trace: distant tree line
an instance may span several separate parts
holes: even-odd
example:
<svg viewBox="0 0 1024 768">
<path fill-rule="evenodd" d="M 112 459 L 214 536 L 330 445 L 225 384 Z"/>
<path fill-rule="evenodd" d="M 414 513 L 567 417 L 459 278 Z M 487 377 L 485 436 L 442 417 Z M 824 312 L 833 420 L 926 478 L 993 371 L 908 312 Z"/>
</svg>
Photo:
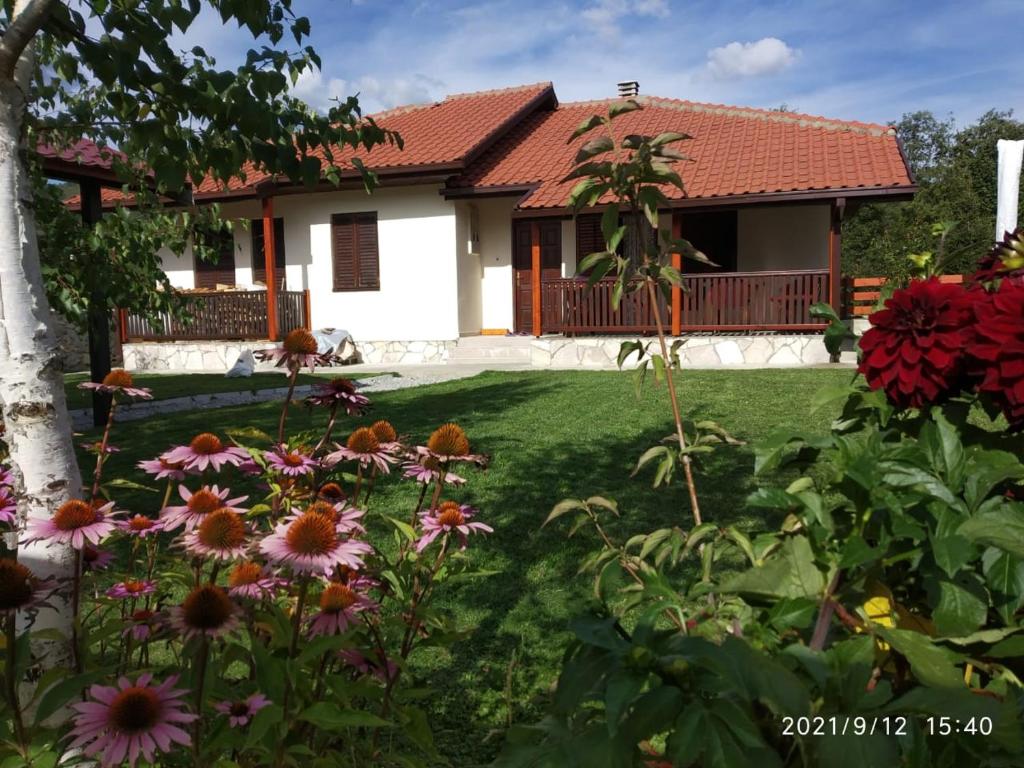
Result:
<svg viewBox="0 0 1024 768">
<path fill-rule="evenodd" d="M 1024 139 L 1024 123 L 1013 118 L 1012 111 L 989 110 L 973 124 L 957 130 L 951 117 L 941 121 L 930 111 L 910 112 L 893 124 L 920 189 L 913 201 L 900 203 L 865 204 L 848 213 L 843 225 L 843 269 L 846 274 L 857 276 L 885 276 L 898 279 L 906 279 L 912 268 L 907 255 L 936 250 L 932 227 L 939 222 L 955 222 L 945 242 L 946 261 L 944 271 L 951 274 L 969 271 L 974 261 L 992 245 L 994 238 L 997 184 L 997 156 L 996 143 L 998 139 Z"/>
</svg>

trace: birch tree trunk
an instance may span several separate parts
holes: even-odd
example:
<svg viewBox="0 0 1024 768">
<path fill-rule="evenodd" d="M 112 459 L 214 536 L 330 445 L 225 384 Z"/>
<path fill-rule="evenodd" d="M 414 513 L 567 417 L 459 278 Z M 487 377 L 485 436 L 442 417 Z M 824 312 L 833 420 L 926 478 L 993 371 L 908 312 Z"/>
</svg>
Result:
<svg viewBox="0 0 1024 768">
<path fill-rule="evenodd" d="M 33 64 L 31 39 L 39 25 L 26 36 L 24 26 L 20 31 L 24 43 L 16 52 L 18 62 L 9 76 L 0 71 L 0 403 L 16 486 L 20 519 L 47 518 L 64 501 L 81 495 L 81 477 L 75 456 L 63 385 L 63 367 L 51 325 L 51 316 L 42 281 L 30 180 L 28 172 L 25 121 L 28 105 L 26 99 Z M 38 544 L 19 548 L 18 559 L 39 576 L 56 576 L 69 579 L 75 562 L 71 548 Z M 54 608 L 39 613 L 34 628 L 55 628 L 70 637 L 70 610 L 67 601 L 56 595 L 49 601 Z M 7 49 L 20 17 L 47 13 L 35 0 L 17 0 L 12 20 L 0 46 Z M 50 655 L 50 665 L 58 661 Z"/>
</svg>

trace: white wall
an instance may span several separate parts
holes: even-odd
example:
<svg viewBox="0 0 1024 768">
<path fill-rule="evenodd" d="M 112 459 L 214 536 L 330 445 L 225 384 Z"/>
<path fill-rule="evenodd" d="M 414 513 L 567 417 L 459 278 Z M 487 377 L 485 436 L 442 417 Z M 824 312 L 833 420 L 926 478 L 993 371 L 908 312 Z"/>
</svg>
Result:
<svg viewBox="0 0 1024 768">
<path fill-rule="evenodd" d="M 828 239 L 830 220 L 830 209 L 828 205 L 806 204 L 789 206 L 777 205 L 739 209 L 737 223 L 737 271 L 763 271 L 793 269 L 823 269 L 828 267 Z"/>
<path fill-rule="evenodd" d="M 561 241 L 562 249 L 562 277 L 574 277 L 576 268 L 576 224 L 574 219 L 570 218 L 562 221 Z"/>
<path fill-rule="evenodd" d="M 511 215 L 516 198 L 483 198 L 477 202 L 480 218 L 480 262 L 484 273 L 481 284 L 482 308 L 481 327 L 487 329 L 514 329 L 512 253 L 512 230 Z"/>
<path fill-rule="evenodd" d="M 161 248 L 159 253 L 164 271 L 167 275 L 172 286 L 177 288 L 190 289 L 195 288 L 192 248 L 188 245 L 181 256 L 176 256 L 167 248 Z"/>
<path fill-rule="evenodd" d="M 463 335 L 479 333 L 482 327 L 482 281 L 483 273 L 480 254 L 470 252 L 469 246 L 470 234 L 470 221 L 475 204 L 459 202 L 455 204 L 457 237 L 458 319 L 459 333 Z"/>
<path fill-rule="evenodd" d="M 360 190 L 280 196 L 274 200 L 274 214 L 285 219 L 286 272 L 289 290 L 309 288 L 313 327 L 332 327 L 350 330 L 357 342 L 375 340 L 449 340 L 459 336 L 456 216 L 454 206 L 439 194 L 437 185 L 424 185 L 404 188 L 378 188 L 371 196 Z M 380 290 L 333 292 L 330 219 L 333 213 L 378 212 Z"/>
</svg>

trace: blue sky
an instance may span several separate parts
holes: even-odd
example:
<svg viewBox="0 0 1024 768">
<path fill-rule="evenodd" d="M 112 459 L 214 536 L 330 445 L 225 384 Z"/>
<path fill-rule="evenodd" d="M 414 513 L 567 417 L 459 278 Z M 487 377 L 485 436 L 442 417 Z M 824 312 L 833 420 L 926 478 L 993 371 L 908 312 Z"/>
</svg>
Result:
<svg viewBox="0 0 1024 768">
<path fill-rule="evenodd" d="M 331 97 L 360 92 L 366 111 L 442 98 L 445 94 L 551 80 L 561 101 L 613 96 L 618 80 L 638 79 L 642 93 L 738 105 L 774 107 L 783 103 L 798 111 L 834 117 L 886 122 L 915 109 L 930 109 L 940 116 L 952 114 L 961 126 L 991 107 L 1011 108 L 1024 119 L 1024 47 L 1015 42 L 1024 19 L 1024 1 L 976 0 L 955 3 L 900 0 L 791 0 L 787 2 L 668 0 L 479 0 L 294 0 L 295 11 L 312 19 L 312 43 L 323 58 L 323 71 L 298 83 L 297 94 L 320 107 Z M 223 65 L 235 62 L 249 45 L 244 34 L 221 28 L 217 19 L 207 19 L 189 35 L 188 44 L 202 43 Z"/>
</svg>

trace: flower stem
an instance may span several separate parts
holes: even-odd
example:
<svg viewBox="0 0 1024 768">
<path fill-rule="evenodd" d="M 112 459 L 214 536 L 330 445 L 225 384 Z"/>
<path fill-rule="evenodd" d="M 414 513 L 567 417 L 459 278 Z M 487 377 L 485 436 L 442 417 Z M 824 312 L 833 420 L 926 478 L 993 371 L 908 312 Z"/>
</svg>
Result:
<svg viewBox="0 0 1024 768">
<path fill-rule="evenodd" d="M 98 498 L 102 473 L 106 458 L 106 450 L 114 419 L 117 401 L 115 396 L 111 401 L 108 416 L 98 453 L 94 471 L 93 482 L 91 493 L 91 500 L 95 501 Z"/>
<path fill-rule="evenodd" d="M 197 717 L 193 724 L 193 736 L 192 740 L 193 762 L 195 766 L 201 766 L 200 738 L 202 727 L 202 713 L 204 698 L 204 690 L 209 650 L 209 639 L 204 635 L 200 639 L 201 646 L 196 662 L 196 673 L 195 712 Z"/>
<path fill-rule="evenodd" d="M 338 407 L 338 403 L 336 402 L 331 405 L 328 422 L 324 434 L 314 449 L 312 453 L 314 455 L 327 444 L 333 431 L 335 425 Z"/>
<path fill-rule="evenodd" d="M 16 677 L 16 654 L 17 648 L 16 611 L 10 611 L 7 617 L 6 626 L 6 642 L 5 663 L 4 667 L 6 695 L 13 719 L 15 737 L 22 753 L 27 753 L 27 742 L 18 689 L 18 681 Z"/>
<path fill-rule="evenodd" d="M 291 369 L 288 389 L 279 420 L 278 437 L 278 444 L 284 444 L 285 427 L 288 409 L 293 396 L 299 370 L 298 366 Z"/>
<path fill-rule="evenodd" d="M 80 623 L 80 603 L 82 580 L 83 555 L 81 549 L 76 549 L 75 551 L 72 587 L 72 628 L 71 626 L 72 636 L 71 640 L 72 660 L 76 673 L 81 674 L 83 670 Z"/>
</svg>

